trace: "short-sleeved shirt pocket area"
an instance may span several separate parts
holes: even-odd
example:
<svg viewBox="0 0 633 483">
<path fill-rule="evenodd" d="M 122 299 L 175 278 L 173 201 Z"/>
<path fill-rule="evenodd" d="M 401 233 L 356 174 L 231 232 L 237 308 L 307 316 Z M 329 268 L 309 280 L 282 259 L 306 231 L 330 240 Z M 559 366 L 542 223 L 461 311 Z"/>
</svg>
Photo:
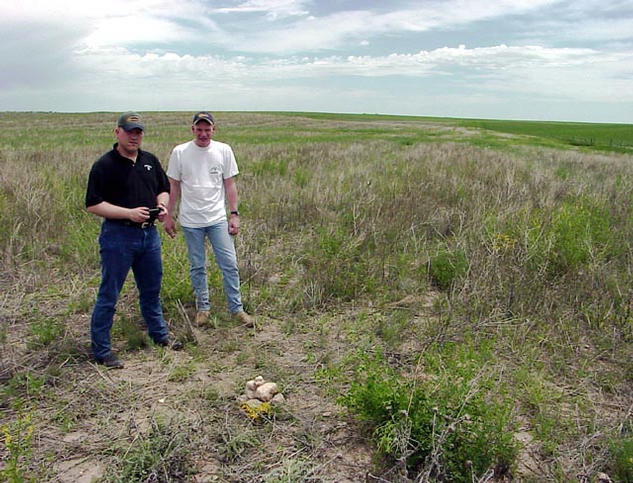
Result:
<svg viewBox="0 0 633 483">
<path fill-rule="evenodd" d="M 223 185 L 223 174 L 221 166 L 217 165 L 212 165 L 208 167 L 208 187 L 217 189 L 221 189 Z"/>
</svg>

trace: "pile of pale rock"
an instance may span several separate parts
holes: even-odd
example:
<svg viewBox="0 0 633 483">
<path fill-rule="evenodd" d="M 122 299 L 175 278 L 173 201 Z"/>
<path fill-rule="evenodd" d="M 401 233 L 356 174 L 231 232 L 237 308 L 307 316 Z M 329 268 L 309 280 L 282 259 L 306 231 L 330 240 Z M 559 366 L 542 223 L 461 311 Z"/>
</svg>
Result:
<svg viewBox="0 0 633 483">
<path fill-rule="evenodd" d="M 266 382 L 262 376 L 257 376 L 255 379 L 251 380 L 246 383 L 245 393 L 239 396 L 238 400 L 241 404 L 246 405 L 255 410 L 260 407 L 263 403 L 270 403 L 274 405 L 283 403 L 285 400 L 284 396 L 279 391 L 277 384 L 273 382 Z"/>
</svg>

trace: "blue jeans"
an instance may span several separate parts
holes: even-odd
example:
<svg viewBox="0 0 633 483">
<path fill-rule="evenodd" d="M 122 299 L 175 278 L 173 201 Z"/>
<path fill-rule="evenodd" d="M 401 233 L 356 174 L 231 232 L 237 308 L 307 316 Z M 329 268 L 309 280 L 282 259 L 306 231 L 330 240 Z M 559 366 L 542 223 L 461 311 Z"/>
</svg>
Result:
<svg viewBox="0 0 633 483">
<path fill-rule="evenodd" d="M 228 223 L 224 221 L 207 227 L 194 228 L 182 227 L 187 246 L 190 265 L 190 276 L 196 300 L 196 309 L 202 311 L 210 309 L 209 293 L 206 270 L 206 261 L 205 238 L 208 238 L 213 250 L 216 262 L 222 273 L 224 290 L 229 311 L 234 314 L 243 310 L 240 292 L 240 284 L 236 253 L 232 236 L 228 232 Z"/>
<path fill-rule="evenodd" d="M 163 316 L 160 298 L 160 292 L 162 276 L 162 267 L 160 238 L 154 226 L 144 229 L 133 226 L 125 226 L 112 221 L 104 220 L 99 238 L 102 278 L 91 320 L 91 334 L 93 355 L 100 361 L 111 352 L 110 334 L 117 300 L 130 268 L 132 269 L 139 295 L 139 303 L 150 337 L 156 342 L 168 336 L 168 329 Z"/>
</svg>

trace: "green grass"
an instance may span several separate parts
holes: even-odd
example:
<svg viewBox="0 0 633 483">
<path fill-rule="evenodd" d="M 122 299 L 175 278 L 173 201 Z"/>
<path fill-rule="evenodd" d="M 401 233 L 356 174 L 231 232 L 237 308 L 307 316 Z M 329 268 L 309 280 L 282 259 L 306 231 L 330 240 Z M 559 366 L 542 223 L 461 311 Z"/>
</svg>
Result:
<svg viewBox="0 0 633 483">
<path fill-rule="evenodd" d="M 81 432 L 90 451 L 112 466 L 105 479 L 148 478 L 157 467 L 174 474 L 194 474 L 193 463 L 213 454 L 219 481 L 270 475 L 271 480 L 316 477 L 327 481 L 345 467 L 335 455 L 343 441 L 365 441 L 361 449 L 376 456 L 368 469 L 389 479 L 403 462 L 408 476 L 470 481 L 490 471 L 530 480 L 520 467 L 522 448 L 507 438 L 519 427 L 533 438 L 529 451 L 538 458 L 539 478 L 563 482 L 604 471 L 623 481 L 630 477 L 631 439 L 628 423 L 633 377 L 633 276 L 633 180 L 628 126 L 313 113 L 218 113 L 218 140 L 232 144 L 238 160 L 242 230 L 236 240 L 244 302 L 261 320 L 259 331 L 242 331 L 227 314 L 220 274 L 212 260 L 209 275 L 215 323 L 178 354 L 148 345 L 131 276 L 120 298 L 112 334 L 114 346 L 126 361 L 126 370 L 108 374 L 89 364 L 89 319 L 99 281 L 98 218 L 86 213 L 82 202 L 90 165 L 112 145 L 116 114 L 0 113 L 0 205 L 2 276 L 0 283 L 0 426 L 12 431 L 24 421 L 21 405 L 31 413 L 35 443 L 14 458 L 14 469 L 28 481 L 48 471 L 51 454 L 61 462 L 78 451 L 72 444 L 51 446 L 72 431 Z M 175 334 L 183 330 L 183 311 L 194 314 L 183 235 L 173 240 L 163 234 L 163 309 Z M 234 400 L 246 381 L 261 373 L 287 391 L 290 412 L 275 412 L 268 421 L 245 421 Z M 147 112 L 146 147 L 166 164 L 172 147 L 188 139 L 189 112 Z M 171 410 L 183 415 L 184 434 L 177 436 L 169 426 L 156 426 L 152 432 L 135 430 L 152 413 L 171 421 Z M 341 393 L 348 415 L 335 403 Z M 153 459 L 158 449 L 167 459 Z"/>
<path fill-rule="evenodd" d="M 460 120 L 459 124 L 465 127 L 475 127 L 480 129 L 524 136 L 530 136 L 536 139 L 532 141 L 538 143 L 538 139 L 551 139 L 570 146 L 579 146 L 608 151 L 633 152 L 633 130 L 631 125 L 625 124 L 591 123 L 555 122 L 537 121 L 512 121 L 490 120 Z"/>
<path fill-rule="evenodd" d="M 633 148 L 633 128 L 628 124 L 573 122 L 530 121 L 524 121 L 481 119 L 442 118 L 421 116 L 399 116 L 376 114 L 301 113 L 297 112 L 283 112 L 275 114 L 292 117 L 297 116 L 326 121 L 356 121 L 370 125 L 380 122 L 392 121 L 401 123 L 400 128 L 406 130 L 406 124 L 412 125 L 421 122 L 429 124 L 434 123 L 451 126 L 461 126 L 469 128 L 477 128 L 483 131 L 506 133 L 522 136 L 529 136 L 533 138 L 527 143 L 534 144 L 552 145 L 549 141 L 554 141 L 569 146 L 578 146 L 601 150 L 621 152 L 631 152 Z M 373 130 L 369 127 L 365 129 L 355 128 L 362 135 L 370 135 Z M 383 135 L 386 131 L 374 129 L 374 133 Z M 495 139 L 489 136 L 489 141 Z"/>
<path fill-rule="evenodd" d="M 380 354 L 373 358 L 362 357 L 357 367 L 356 380 L 342 401 L 352 412 L 370 425 L 373 437 L 379 450 L 390 458 L 406 461 L 407 467 L 416 474 L 426 474 L 438 480 L 471 482 L 493 468 L 496 476 L 511 472 L 518 450 L 518 444 L 513 440 L 510 419 L 513 402 L 505 390 L 495 383 L 497 376 L 488 373 L 486 368 L 491 362 L 493 343 L 486 346 L 472 348 L 466 344 L 458 348 L 447 346 L 441 351 L 431 350 L 424 355 L 424 362 L 418 363 L 415 373 L 404 379 L 387 365 Z"/>
</svg>

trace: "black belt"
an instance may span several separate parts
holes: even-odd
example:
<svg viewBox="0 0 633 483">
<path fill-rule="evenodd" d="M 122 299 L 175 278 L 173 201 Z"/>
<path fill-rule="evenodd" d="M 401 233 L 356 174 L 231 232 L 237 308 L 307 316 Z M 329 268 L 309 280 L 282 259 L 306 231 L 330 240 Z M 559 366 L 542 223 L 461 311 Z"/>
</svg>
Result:
<svg viewBox="0 0 633 483">
<path fill-rule="evenodd" d="M 125 226 L 130 226 L 139 228 L 144 229 L 154 226 L 154 221 L 150 222 L 145 222 L 137 223 L 130 220 L 124 219 L 106 219 L 106 221 Z"/>
</svg>

